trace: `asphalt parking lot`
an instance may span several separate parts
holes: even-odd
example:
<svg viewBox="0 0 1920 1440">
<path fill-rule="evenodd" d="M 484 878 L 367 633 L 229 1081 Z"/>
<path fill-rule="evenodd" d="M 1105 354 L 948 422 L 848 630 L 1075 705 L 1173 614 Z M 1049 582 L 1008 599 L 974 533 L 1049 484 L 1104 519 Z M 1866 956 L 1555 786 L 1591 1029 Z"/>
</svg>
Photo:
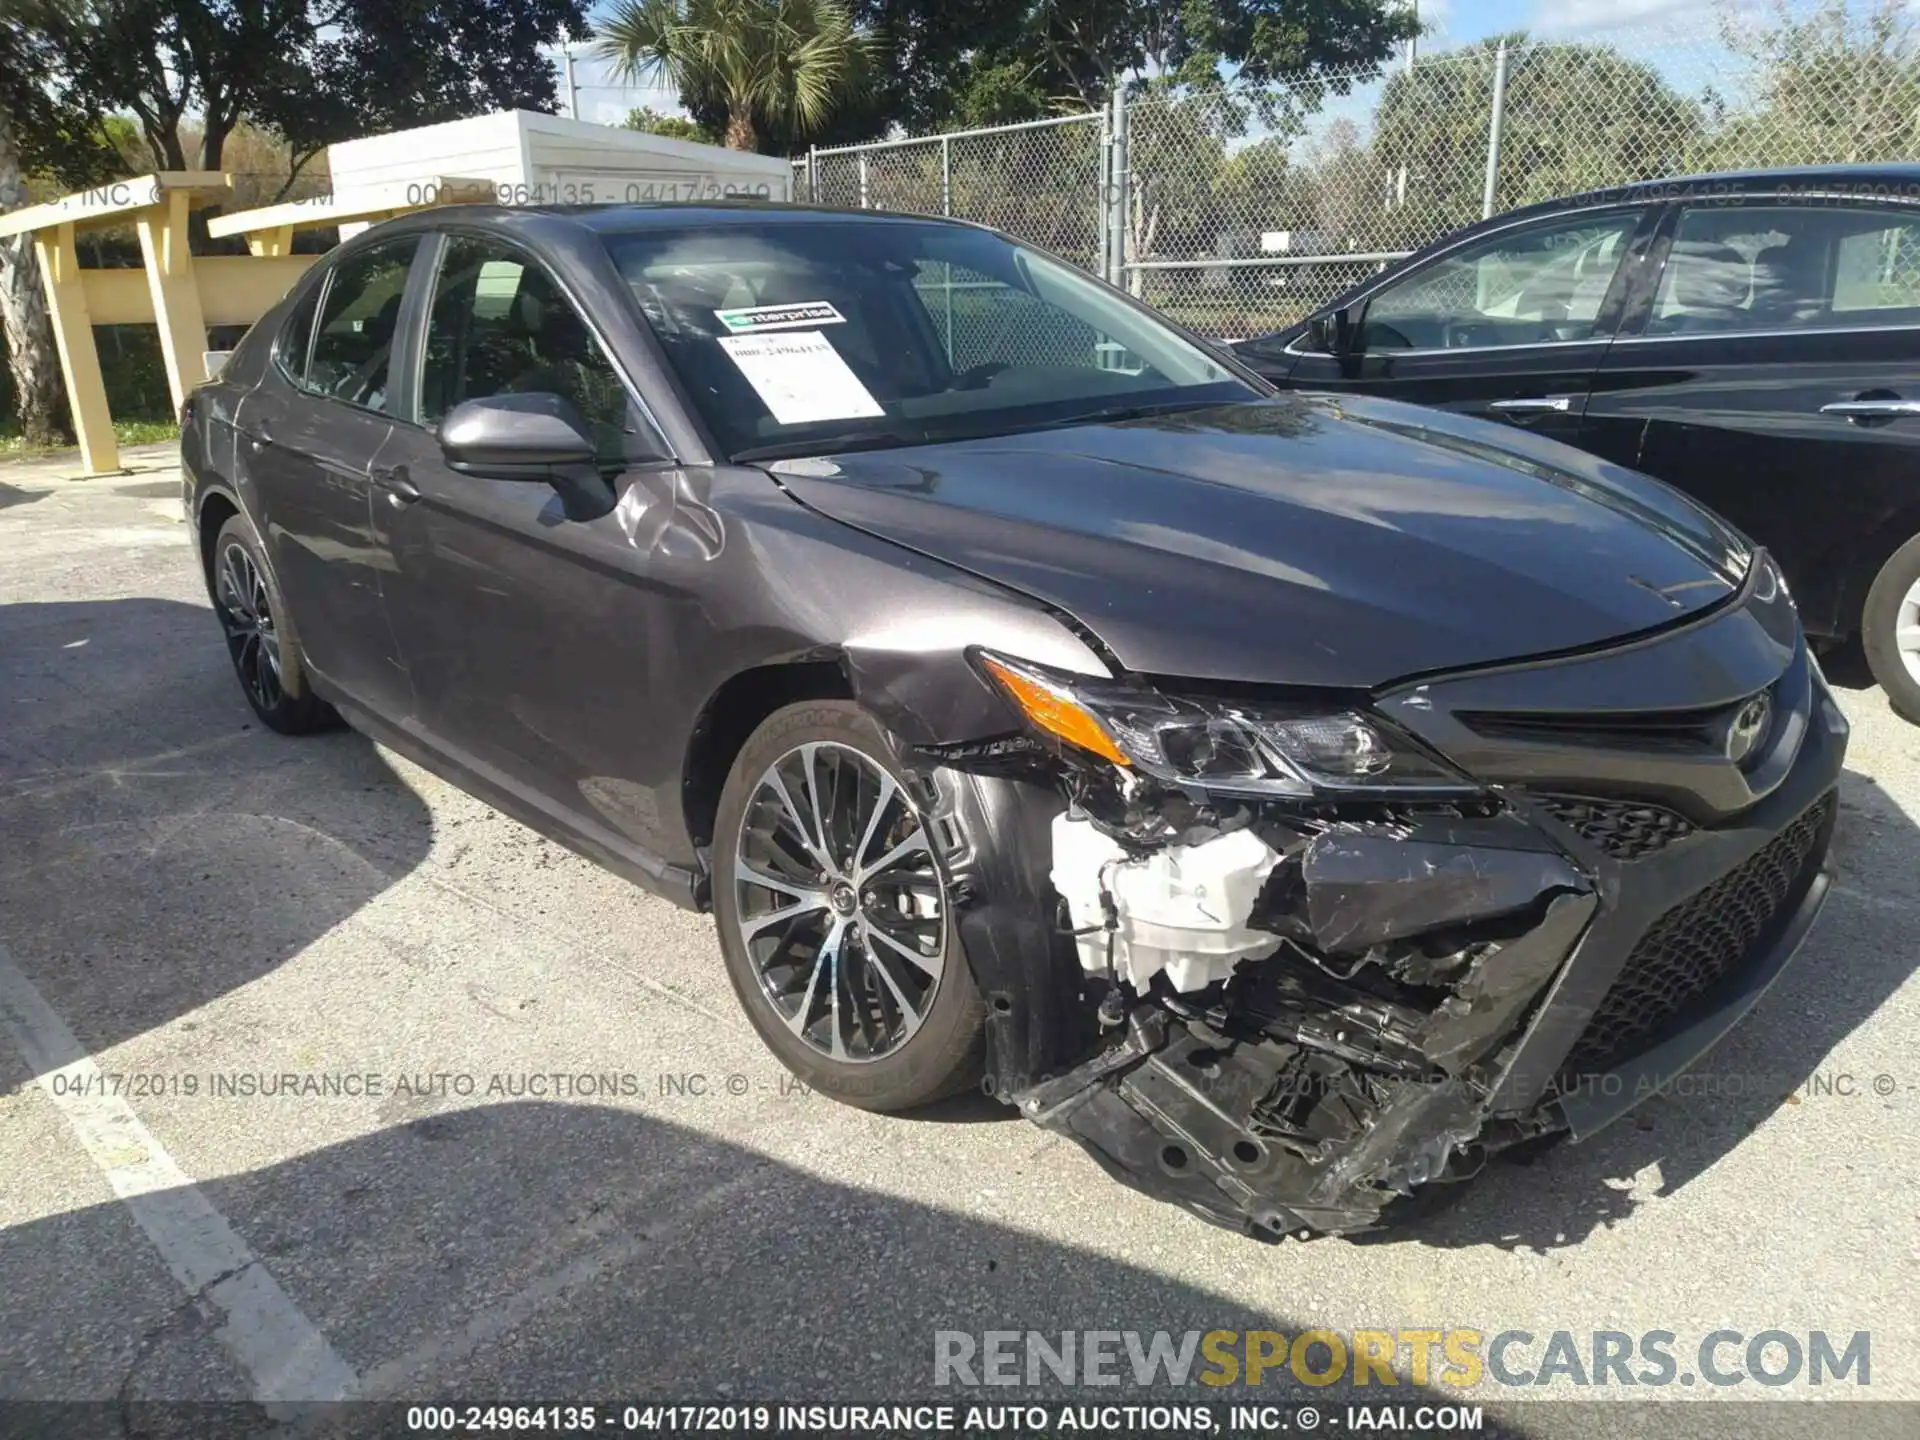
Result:
<svg viewBox="0 0 1920 1440">
<path fill-rule="evenodd" d="M 1076 1148 L 981 1100 L 910 1119 L 873 1117 L 796 1090 L 737 1013 L 707 921 L 647 897 L 351 732 L 288 741 L 252 724 L 208 612 L 166 452 L 142 451 L 128 477 L 70 483 L 57 464 L 0 466 L 0 1399 L 250 1399 L 276 1379 L 377 1397 L 885 1399 L 932 1393 L 936 1330 L 1435 1329 L 1675 1332 L 1683 1358 L 1710 1331 L 1871 1334 L 1871 1384 L 1667 1386 L 1659 1397 L 1689 1404 L 1687 1433 L 1765 1434 L 1738 1410 L 1689 1402 L 1807 1396 L 1920 1401 L 1920 980 L 1920 740 L 1843 661 L 1836 672 L 1855 731 L 1843 793 L 1837 889 L 1799 963 L 1697 1073 L 1697 1093 L 1659 1098 L 1595 1141 L 1487 1173 L 1464 1201 L 1404 1236 L 1260 1246 L 1119 1188 Z M 1500 1413 L 1526 1435 L 1608 1433 L 1590 1413 L 1516 1406 Z M 82 1052 L 127 1087 L 109 1105 L 52 1084 Z M 1478 1385 L 1480 1403 L 1622 1397 L 1562 1380 L 1525 1391 Z M 1844 1433 L 1913 1433 L 1915 1410 L 1855 1412 Z M 302 1093 L 324 1076 L 362 1078 L 350 1094 Z"/>
</svg>

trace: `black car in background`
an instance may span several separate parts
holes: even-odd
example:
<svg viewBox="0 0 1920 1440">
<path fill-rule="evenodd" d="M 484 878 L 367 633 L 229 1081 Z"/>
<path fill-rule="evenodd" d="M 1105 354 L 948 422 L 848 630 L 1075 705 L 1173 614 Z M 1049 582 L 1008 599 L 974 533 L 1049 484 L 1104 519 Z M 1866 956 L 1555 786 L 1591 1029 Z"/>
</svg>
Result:
<svg viewBox="0 0 1920 1440">
<path fill-rule="evenodd" d="M 1808 632 L 1821 641 L 1860 635 L 1868 662 L 1897 710 L 1920 720 L 1920 166 L 1823 168 L 1704 176 L 1631 185 L 1539 204 L 1463 229 L 1362 283 L 1304 323 L 1237 346 L 1243 360 L 1289 388 L 1363 392 L 1500 420 L 1669 481 L 1729 519 L 1782 564 Z"/>
<path fill-rule="evenodd" d="M 1821 906 L 1846 733 L 1771 558 L 1670 488 L 1535 435 L 1387 401 L 1287 395 L 1085 274 L 979 226 L 791 207 L 684 206 L 547 211 L 452 207 L 382 224 L 327 255 L 191 399 L 181 438 L 187 497 L 215 613 L 248 702 L 280 732 L 349 723 L 625 877 L 716 917 L 726 973 L 768 1048 L 815 1089 L 872 1109 L 897 1110 L 980 1085 L 1151 1193 L 1257 1235 L 1367 1229 L 1421 1188 L 1465 1178 L 1502 1148 L 1602 1126 L 1689 1064 L 1744 1013 L 1788 961 Z"/>
</svg>

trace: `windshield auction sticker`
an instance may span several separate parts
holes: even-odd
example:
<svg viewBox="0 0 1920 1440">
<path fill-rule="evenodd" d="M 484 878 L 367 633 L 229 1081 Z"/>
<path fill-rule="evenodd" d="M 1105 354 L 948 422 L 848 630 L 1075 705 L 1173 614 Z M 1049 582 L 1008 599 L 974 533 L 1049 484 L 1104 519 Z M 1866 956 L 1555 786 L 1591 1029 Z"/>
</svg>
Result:
<svg viewBox="0 0 1920 1440">
<path fill-rule="evenodd" d="M 883 416 L 884 411 L 822 333 L 815 331 L 769 335 L 721 336 L 717 342 L 729 354 L 779 424 L 794 425 L 827 420 Z"/>
<path fill-rule="evenodd" d="M 830 302 L 802 302 L 714 311 L 715 315 L 728 330 L 735 333 L 746 333 L 811 328 L 826 324 L 845 323 L 845 318 Z"/>
</svg>

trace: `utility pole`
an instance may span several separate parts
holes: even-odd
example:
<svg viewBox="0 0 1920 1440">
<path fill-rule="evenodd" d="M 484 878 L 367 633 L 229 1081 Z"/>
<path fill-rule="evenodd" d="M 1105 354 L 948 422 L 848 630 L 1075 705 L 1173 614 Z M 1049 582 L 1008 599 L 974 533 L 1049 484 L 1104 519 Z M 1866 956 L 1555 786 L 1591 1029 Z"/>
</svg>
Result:
<svg viewBox="0 0 1920 1440">
<path fill-rule="evenodd" d="M 568 97 L 568 117 L 576 121 L 580 118 L 578 108 L 578 88 L 576 80 L 572 42 L 570 37 L 562 46 L 564 81 Z"/>
<path fill-rule="evenodd" d="M 1498 46 L 1495 61 L 1483 196 L 1483 218 L 1491 217 L 1495 209 L 1503 124 L 1505 95 L 1508 73 L 1508 49 L 1504 39 Z"/>
</svg>

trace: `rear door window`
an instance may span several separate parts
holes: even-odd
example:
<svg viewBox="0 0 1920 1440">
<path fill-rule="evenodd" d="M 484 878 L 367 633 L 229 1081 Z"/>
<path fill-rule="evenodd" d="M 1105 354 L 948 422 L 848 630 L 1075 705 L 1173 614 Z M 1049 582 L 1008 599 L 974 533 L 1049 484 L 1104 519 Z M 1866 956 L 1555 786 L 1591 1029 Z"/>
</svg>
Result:
<svg viewBox="0 0 1920 1440">
<path fill-rule="evenodd" d="M 275 339 L 273 354 L 278 365 L 295 384 L 304 386 L 315 316 L 325 285 L 324 279 L 319 283 L 311 286 L 289 314 Z"/>
<path fill-rule="evenodd" d="M 394 408 L 390 383 L 393 346 L 409 271 L 419 243 L 416 235 L 375 244 L 348 257 L 334 269 L 321 303 L 320 318 L 303 384 L 309 391 L 372 410 L 391 414 Z"/>
<path fill-rule="evenodd" d="M 1892 208 L 1821 205 L 1690 206 L 1679 219 L 1645 331 L 1650 335 L 1687 335 L 1920 324 L 1920 215 Z"/>
</svg>

